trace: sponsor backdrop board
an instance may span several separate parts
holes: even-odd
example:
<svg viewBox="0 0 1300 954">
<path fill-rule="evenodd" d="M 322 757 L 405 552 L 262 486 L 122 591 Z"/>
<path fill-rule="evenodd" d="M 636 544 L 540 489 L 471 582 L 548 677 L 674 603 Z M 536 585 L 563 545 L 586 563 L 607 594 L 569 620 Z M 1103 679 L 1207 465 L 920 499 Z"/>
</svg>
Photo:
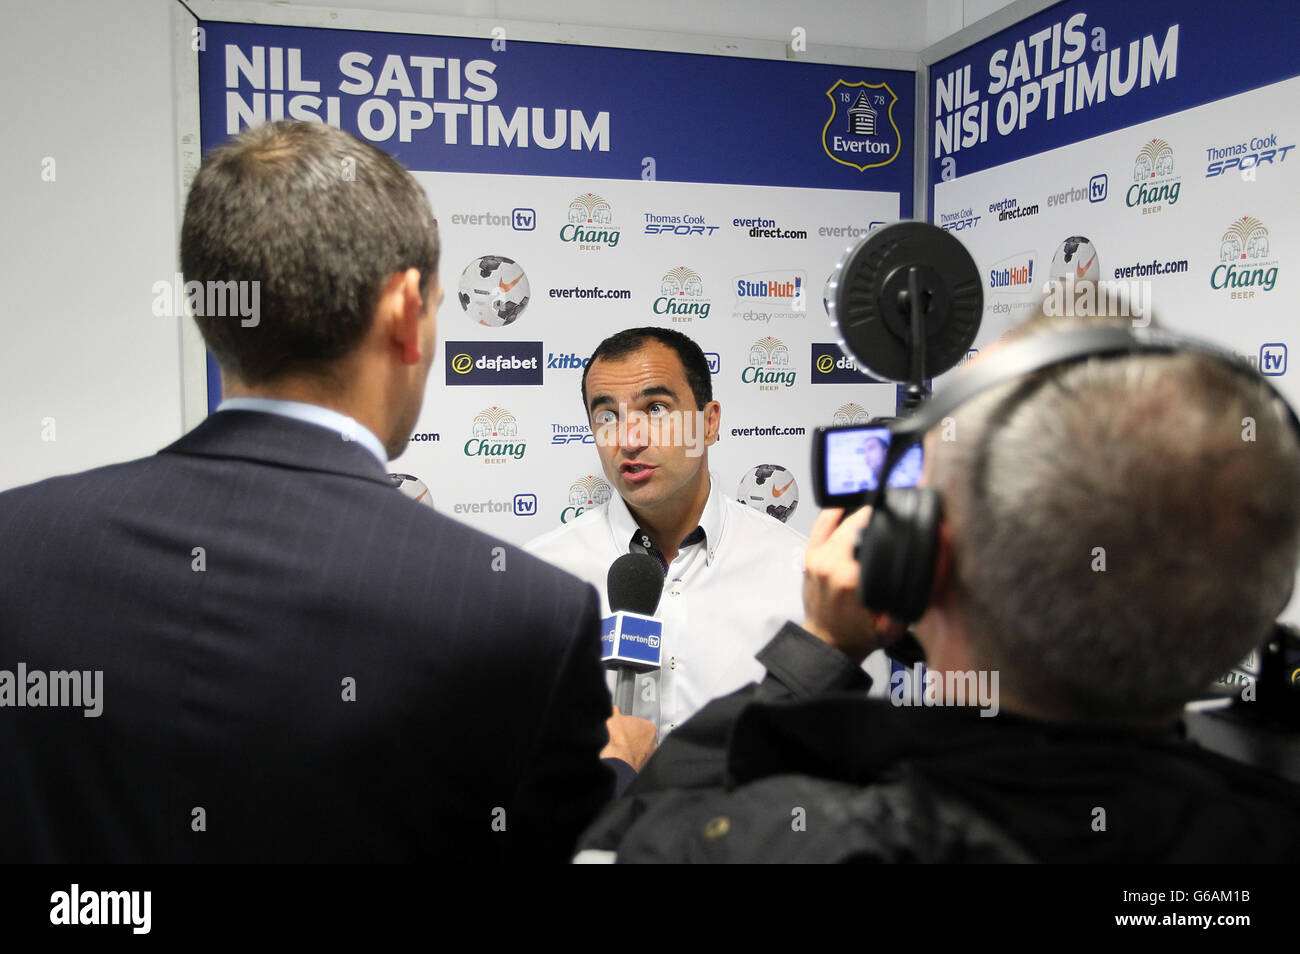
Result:
<svg viewBox="0 0 1300 954">
<path fill-rule="evenodd" d="M 1058 310 L 1100 308 L 1074 280 L 1087 280 L 1111 308 L 1125 300 L 1139 325 L 1151 310 L 1165 326 L 1215 340 L 1256 362 L 1296 402 L 1300 398 L 1287 375 L 1287 343 L 1294 337 L 1295 313 L 1287 304 L 1288 271 L 1300 258 L 1300 157 L 1296 156 L 1300 21 L 1291 4 L 1264 4 L 1239 9 L 1157 0 L 1139 5 L 1110 1 L 1058 3 L 930 67 L 926 130 L 933 222 L 954 232 L 973 253 L 985 280 L 985 321 L 975 347 L 983 347 L 1032 313 L 1052 282 Z"/>
<path fill-rule="evenodd" d="M 806 533 L 815 517 L 808 472 L 809 435 L 813 426 L 894 412 L 895 388 L 859 374 L 834 346 L 822 300 L 823 287 L 844 249 L 875 224 L 911 215 L 915 74 L 904 71 L 509 41 L 504 49 L 493 40 L 209 22 L 199 70 L 202 143 L 205 151 L 251 123 L 282 117 L 326 120 L 387 150 L 413 171 L 431 198 L 443 241 L 441 277 L 447 295 L 438 318 L 438 349 L 420 422 L 406 453 L 390 466 L 419 480 L 438 509 L 513 542 L 524 542 L 609 496 L 578 393 L 584 360 L 601 339 L 623 328 L 645 325 L 675 328 L 697 340 L 709 357 L 723 424 L 709 463 L 724 489 Z"/>
<path fill-rule="evenodd" d="M 1293 2 L 1234 7 L 1169 0 L 1139 3 L 1061 2 L 930 66 L 926 126 L 932 221 L 954 232 L 972 252 L 985 278 L 985 320 L 975 348 L 982 348 L 1032 313 L 1045 292 L 1058 313 L 1099 310 L 1100 300 L 1088 301 L 1088 287 L 1113 310 L 1123 300 L 1139 325 L 1152 313 L 1168 328 L 1211 339 L 1254 362 L 1298 406 L 1300 393 L 1288 368 L 1288 346 L 1296 340 L 1295 286 L 1300 258 L 1300 124 L 1294 104 L 1300 93 L 1300 17 Z M 1299 606 L 1294 599 L 1283 617 L 1294 622 Z"/>
</svg>

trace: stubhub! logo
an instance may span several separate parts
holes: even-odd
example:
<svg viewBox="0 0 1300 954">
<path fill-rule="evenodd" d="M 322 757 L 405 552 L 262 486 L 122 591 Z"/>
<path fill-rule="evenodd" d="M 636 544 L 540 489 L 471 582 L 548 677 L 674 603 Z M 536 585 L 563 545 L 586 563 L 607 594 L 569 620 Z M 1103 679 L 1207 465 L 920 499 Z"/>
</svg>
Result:
<svg viewBox="0 0 1300 954">
<path fill-rule="evenodd" d="M 493 385 L 537 386 L 543 383 L 542 342 L 464 342 L 448 341 L 443 344 L 446 357 L 446 384 L 450 386 L 459 385 Z"/>
</svg>

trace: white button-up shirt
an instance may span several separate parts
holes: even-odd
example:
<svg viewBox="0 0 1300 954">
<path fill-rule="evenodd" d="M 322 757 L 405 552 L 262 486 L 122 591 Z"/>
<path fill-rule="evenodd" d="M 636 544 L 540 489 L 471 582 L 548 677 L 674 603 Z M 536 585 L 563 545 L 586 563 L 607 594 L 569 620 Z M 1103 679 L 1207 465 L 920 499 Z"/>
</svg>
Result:
<svg viewBox="0 0 1300 954">
<path fill-rule="evenodd" d="M 762 678 L 765 671 L 754 657 L 786 620 L 803 620 L 802 583 L 805 537 L 772 517 L 723 496 L 717 479 L 711 475 L 711 488 L 700 522 L 704 540 L 681 548 L 668 569 L 656 617 L 663 621 L 660 673 L 638 679 L 634 714 L 659 724 L 661 738 L 709 701 Z M 524 549 L 593 584 L 601 594 L 604 614 L 610 614 L 606 584 L 610 565 L 640 540 L 642 532 L 623 500 L 616 493 L 608 503 L 586 511 L 574 520 L 530 542 Z"/>
</svg>

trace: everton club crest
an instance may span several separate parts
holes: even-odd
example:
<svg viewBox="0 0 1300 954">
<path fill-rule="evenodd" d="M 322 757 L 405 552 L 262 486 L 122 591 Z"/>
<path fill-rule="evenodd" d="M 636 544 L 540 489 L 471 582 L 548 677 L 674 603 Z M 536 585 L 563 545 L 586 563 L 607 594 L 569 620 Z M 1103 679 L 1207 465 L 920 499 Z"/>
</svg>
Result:
<svg viewBox="0 0 1300 954">
<path fill-rule="evenodd" d="M 847 82 L 839 80 L 825 93 L 831 100 L 831 112 L 823 131 L 822 142 L 827 155 L 835 161 L 863 171 L 889 164 L 897 157 L 901 146 L 901 136 L 891 112 L 898 98 L 886 83 Z"/>
</svg>

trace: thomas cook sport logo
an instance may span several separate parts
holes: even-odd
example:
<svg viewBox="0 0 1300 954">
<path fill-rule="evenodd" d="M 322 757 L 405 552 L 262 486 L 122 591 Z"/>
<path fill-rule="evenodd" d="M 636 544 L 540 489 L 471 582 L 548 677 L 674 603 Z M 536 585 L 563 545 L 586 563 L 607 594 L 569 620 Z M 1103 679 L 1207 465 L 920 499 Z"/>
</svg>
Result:
<svg viewBox="0 0 1300 954">
<path fill-rule="evenodd" d="M 1271 255 L 1269 232 L 1258 218 L 1244 216 L 1232 223 L 1222 237 L 1219 252 L 1220 263 L 1212 269 L 1210 283 L 1215 290 L 1231 289 L 1231 298 L 1235 300 L 1256 298 L 1256 291 L 1271 292 L 1275 287 L 1278 276 L 1278 260 Z"/>
<path fill-rule="evenodd" d="M 566 243 L 575 244 L 583 251 L 598 251 L 604 248 L 615 248 L 619 244 L 620 230 L 614 227 L 612 207 L 603 197 L 592 193 L 576 196 L 568 205 L 567 222 L 560 228 L 560 240 Z"/>
<path fill-rule="evenodd" d="M 830 115 L 823 129 L 822 142 L 826 154 L 834 161 L 863 171 L 888 164 L 896 159 L 901 146 L 901 136 L 891 112 L 898 98 L 886 83 L 849 82 L 838 80 L 826 93 L 832 104 Z"/>
<path fill-rule="evenodd" d="M 758 385 L 759 390 L 776 391 L 783 387 L 793 387 L 797 373 L 791 365 L 791 357 L 788 347 L 778 339 L 768 336 L 757 340 L 751 347 L 747 366 L 742 370 L 741 379 L 743 383 Z"/>
<path fill-rule="evenodd" d="M 609 484 L 600 478 L 593 475 L 587 475 L 575 481 L 570 485 L 566 505 L 561 514 L 561 522 L 566 523 L 582 514 L 585 510 L 605 504 L 611 499 L 612 491 Z"/>
<path fill-rule="evenodd" d="M 507 408 L 492 406 L 481 411 L 474 417 L 471 427 L 472 436 L 465 442 L 464 449 L 465 456 L 481 458 L 485 463 L 502 463 L 511 460 L 521 460 L 525 453 L 527 443 L 518 434 L 518 420 Z"/>
<path fill-rule="evenodd" d="M 711 305 L 705 294 L 703 281 L 698 273 L 686 266 L 678 266 L 665 273 L 661 281 L 660 296 L 654 300 L 653 310 L 656 315 L 668 315 L 673 322 L 690 322 L 697 318 L 703 319 L 708 317 Z"/>
<path fill-rule="evenodd" d="M 1174 152 L 1169 143 L 1164 140 L 1156 138 L 1145 144 L 1136 156 L 1133 172 L 1133 182 L 1126 194 L 1126 205 L 1130 208 L 1140 207 L 1143 214 L 1159 213 L 1167 203 L 1170 207 L 1178 202 L 1181 178 L 1173 176 L 1174 164 Z"/>
<path fill-rule="evenodd" d="M 866 424 L 872 419 L 872 415 L 861 405 L 855 402 L 850 402 L 840 406 L 833 414 L 831 422 L 832 426 L 840 426 L 854 424 Z"/>
</svg>

